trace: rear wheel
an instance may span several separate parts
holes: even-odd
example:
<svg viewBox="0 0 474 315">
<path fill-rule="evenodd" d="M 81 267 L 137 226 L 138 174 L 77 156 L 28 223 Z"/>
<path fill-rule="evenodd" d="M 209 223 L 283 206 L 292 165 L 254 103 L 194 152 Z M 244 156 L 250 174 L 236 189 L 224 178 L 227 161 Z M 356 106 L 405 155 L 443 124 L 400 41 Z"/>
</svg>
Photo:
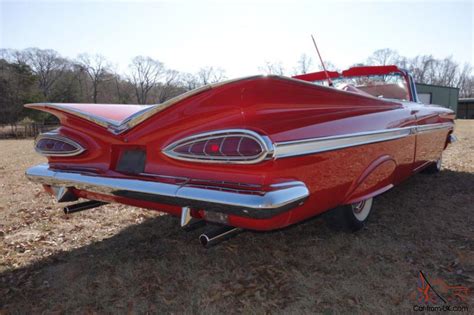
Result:
<svg viewBox="0 0 474 315">
<path fill-rule="evenodd" d="M 373 197 L 353 204 L 341 206 L 330 211 L 326 215 L 326 221 L 328 222 L 329 226 L 337 230 L 351 231 L 355 231 L 359 230 L 364 227 L 364 226 L 367 221 L 372 209 L 373 203 Z"/>
</svg>

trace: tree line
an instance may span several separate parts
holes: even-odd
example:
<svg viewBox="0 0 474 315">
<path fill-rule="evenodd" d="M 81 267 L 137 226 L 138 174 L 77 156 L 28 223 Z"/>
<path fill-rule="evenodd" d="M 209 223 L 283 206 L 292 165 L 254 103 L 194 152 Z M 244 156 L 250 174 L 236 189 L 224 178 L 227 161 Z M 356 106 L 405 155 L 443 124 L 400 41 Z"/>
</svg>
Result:
<svg viewBox="0 0 474 315">
<path fill-rule="evenodd" d="M 366 60 L 354 64 L 351 66 L 376 65 L 395 65 L 410 72 L 417 83 L 429 84 L 459 88 L 459 98 L 474 97 L 474 76 L 472 64 L 467 63 L 462 65 L 454 61 L 452 57 L 440 58 L 436 58 L 431 55 L 422 55 L 411 58 L 400 55 L 397 51 L 391 49 L 385 48 L 373 52 Z M 281 62 L 266 62 L 259 70 L 268 74 L 289 75 L 302 74 L 323 69 L 319 63 L 314 65 L 312 58 L 305 54 L 302 54 L 295 67 L 290 69 L 285 68 Z M 331 61 L 325 61 L 326 70 L 341 71 Z"/>
<path fill-rule="evenodd" d="M 80 54 L 74 59 L 65 58 L 55 51 L 48 49 L 29 48 L 24 50 L 0 49 L 0 123 L 13 125 L 24 118 L 44 122 L 55 118 L 37 111 L 26 110 L 22 105 L 26 103 L 37 102 L 145 104 L 161 103 L 180 94 L 207 84 L 218 82 L 227 78 L 224 70 L 220 68 L 208 67 L 201 68 L 197 73 L 185 73 L 167 68 L 161 61 L 145 56 L 136 56 L 131 61 L 126 74 L 119 74 L 105 57 L 99 54 Z M 364 61 L 355 65 L 380 65 L 395 64 L 410 71 L 417 82 L 431 84 L 459 87 L 461 97 L 474 97 L 474 78 L 471 64 L 460 65 L 451 58 L 437 59 L 430 55 L 417 56 L 413 58 L 401 57 L 396 51 L 389 49 L 382 49 L 376 51 Z M 321 69 L 304 53 L 289 72 L 280 62 L 265 62 L 259 69 L 262 73 L 285 75 L 301 74 Z M 326 67 L 331 70 L 339 70 L 330 62 L 326 62 Z"/>
<path fill-rule="evenodd" d="M 74 59 L 63 58 L 58 52 L 48 49 L 29 48 L 24 50 L 0 49 L 0 123 L 7 124 L 14 124 L 26 117 L 35 121 L 55 120 L 51 115 L 25 109 L 22 105 L 26 103 L 39 102 L 80 103 L 152 104 L 160 103 L 185 92 L 207 84 L 218 82 L 227 78 L 223 69 L 211 67 L 201 68 L 196 74 L 184 73 L 168 68 L 160 61 L 146 56 L 138 56 L 133 58 L 130 63 L 126 74 L 122 75 L 117 72 L 110 61 L 100 54 L 80 54 Z"/>
</svg>

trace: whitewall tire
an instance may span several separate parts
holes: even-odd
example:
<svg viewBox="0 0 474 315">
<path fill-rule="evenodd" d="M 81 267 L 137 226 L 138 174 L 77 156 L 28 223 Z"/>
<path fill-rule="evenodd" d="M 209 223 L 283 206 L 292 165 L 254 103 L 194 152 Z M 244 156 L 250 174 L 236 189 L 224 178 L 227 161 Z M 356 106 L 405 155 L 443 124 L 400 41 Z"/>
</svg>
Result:
<svg viewBox="0 0 474 315">
<path fill-rule="evenodd" d="M 373 207 L 373 198 L 369 198 L 350 205 L 344 205 L 329 211 L 325 216 L 329 226 L 338 230 L 352 231 L 356 231 L 363 228 L 369 217 Z"/>
<path fill-rule="evenodd" d="M 356 220 L 360 221 L 361 222 L 365 222 L 369 215 L 372 207 L 373 199 L 374 198 L 369 198 L 371 199 L 364 200 L 357 203 L 351 205 L 352 209 L 352 212 Z"/>
</svg>

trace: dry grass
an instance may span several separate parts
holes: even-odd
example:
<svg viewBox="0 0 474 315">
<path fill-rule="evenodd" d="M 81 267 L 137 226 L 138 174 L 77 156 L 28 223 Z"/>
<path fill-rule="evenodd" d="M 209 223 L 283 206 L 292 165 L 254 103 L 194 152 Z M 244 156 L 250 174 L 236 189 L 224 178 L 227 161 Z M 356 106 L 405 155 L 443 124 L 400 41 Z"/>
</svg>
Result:
<svg viewBox="0 0 474 315">
<path fill-rule="evenodd" d="M 377 198 L 373 215 L 366 229 L 356 234 L 345 234 L 332 231 L 318 218 L 284 230 L 268 233 L 247 232 L 210 250 L 202 249 L 197 240 L 200 231 L 186 233 L 179 229 L 177 219 L 149 211 L 117 205 L 111 205 L 69 216 L 63 215 L 58 205 L 36 185 L 28 182 L 23 174 L 27 167 L 44 160 L 33 153 L 31 140 L 0 141 L 0 312 L 17 313 L 123 313 L 127 312 L 176 313 L 268 312 L 277 313 L 302 313 L 334 311 L 341 312 L 408 312 L 412 310 L 411 293 L 415 290 L 418 269 L 432 278 L 439 277 L 450 283 L 473 287 L 474 277 L 474 222 L 472 213 L 474 201 L 474 121 L 458 121 L 456 132 L 460 140 L 445 152 L 443 171 L 436 175 L 417 175 L 402 185 Z M 471 295 L 468 303 L 472 309 L 474 300 Z"/>
</svg>

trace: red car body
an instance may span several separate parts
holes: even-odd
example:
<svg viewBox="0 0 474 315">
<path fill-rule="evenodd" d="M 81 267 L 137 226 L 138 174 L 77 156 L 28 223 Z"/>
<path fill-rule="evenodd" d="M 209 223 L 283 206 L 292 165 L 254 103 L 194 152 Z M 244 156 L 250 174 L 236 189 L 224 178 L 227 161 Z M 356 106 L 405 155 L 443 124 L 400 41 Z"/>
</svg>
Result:
<svg viewBox="0 0 474 315">
<path fill-rule="evenodd" d="M 324 80 L 324 72 L 302 75 L 292 78 L 277 76 L 255 76 L 203 87 L 161 104 L 152 106 L 79 104 L 31 104 L 25 106 L 51 113 L 59 118 L 62 126 L 52 134 L 41 135 L 39 139 L 70 141 L 79 150 L 67 155 L 48 154 L 39 148 L 40 152 L 48 156 L 48 163 L 30 168 L 27 172 L 28 178 L 41 184 L 61 201 L 70 201 L 78 198 L 119 203 L 163 211 L 176 216 L 183 216 L 185 211 L 192 217 L 252 230 L 271 230 L 286 227 L 339 206 L 353 204 L 379 195 L 397 185 L 418 171 L 437 161 L 450 141 L 453 130 L 454 113 L 450 109 L 418 103 L 413 81 L 407 73 L 394 66 L 352 68 L 342 73 L 330 72 L 329 77 L 344 77 L 398 73 L 405 77 L 409 93 L 407 101 L 388 99 L 317 85 L 309 81 Z M 252 142 L 249 147 L 257 143 L 262 147 L 255 149 L 259 156 L 253 161 L 215 160 L 194 160 L 173 151 L 174 145 L 188 139 L 192 142 L 196 135 L 203 141 L 218 134 L 222 147 L 228 137 Z M 119 163 L 140 164 L 139 169 L 119 167 Z M 126 151 L 140 152 L 128 162 L 124 155 Z M 40 144 L 52 147 L 55 143 Z M 206 141 L 203 151 L 208 150 Z"/>
</svg>

